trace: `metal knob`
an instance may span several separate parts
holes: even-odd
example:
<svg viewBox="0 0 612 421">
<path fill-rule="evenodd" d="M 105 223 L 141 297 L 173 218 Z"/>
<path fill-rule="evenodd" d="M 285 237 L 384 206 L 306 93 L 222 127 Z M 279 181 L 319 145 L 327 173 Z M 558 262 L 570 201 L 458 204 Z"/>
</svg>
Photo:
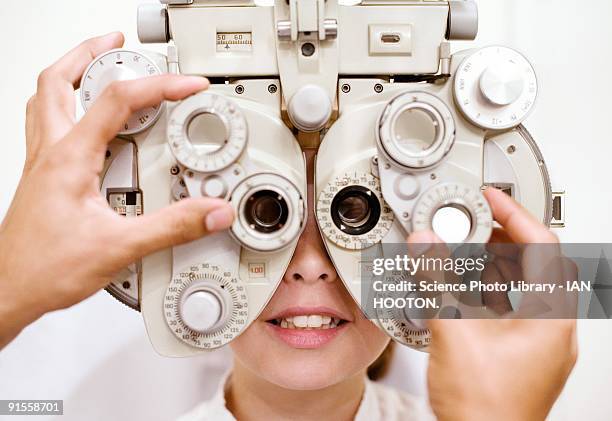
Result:
<svg viewBox="0 0 612 421">
<path fill-rule="evenodd" d="M 181 303 L 179 308 L 181 320 L 191 329 L 197 332 L 204 333 L 209 331 L 217 325 L 222 315 L 222 305 L 219 299 L 214 293 L 207 291 L 197 290 L 186 297 Z"/>
<path fill-rule="evenodd" d="M 137 20 L 138 36 L 140 41 L 143 43 L 167 43 L 170 39 L 167 9 L 161 5 L 157 4 L 144 4 L 138 7 Z"/>
<path fill-rule="evenodd" d="M 313 132 L 321 130 L 329 120 L 332 113 L 332 106 L 330 98 L 324 89 L 316 85 L 306 85 L 296 92 L 289 103 L 288 112 L 291 120 L 298 129 L 307 132 Z"/>
<path fill-rule="evenodd" d="M 490 66 L 483 72 L 479 83 L 480 89 L 484 96 L 492 103 L 499 106 L 506 106 L 512 104 L 518 100 L 524 92 L 525 86 L 525 82 L 516 65 L 508 64 Z"/>
</svg>

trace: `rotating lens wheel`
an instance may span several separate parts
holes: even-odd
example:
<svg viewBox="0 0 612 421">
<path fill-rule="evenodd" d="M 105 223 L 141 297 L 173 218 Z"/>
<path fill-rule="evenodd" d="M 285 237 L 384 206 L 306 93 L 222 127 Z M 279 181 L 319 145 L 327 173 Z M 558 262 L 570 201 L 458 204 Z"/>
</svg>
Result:
<svg viewBox="0 0 612 421">
<path fill-rule="evenodd" d="M 168 143 L 177 161 L 191 170 L 206 173 L 218 172 L 228 167 L 239 159 L 246 147 L 248 135 L 248 127 L 247 122 L 238 105 L 226 97 L 208 92 L 204 92 L 195 95 L 181 102 L 171 113 L 167 128 Z"/>
<path fill-rule="evenodd" d="M 450 109 L 442 100 L 434 95 L 423 92 L 409 92 L 392 99 L 382 113 L 378 123 L 378 134 L 377 139 L 379 148 L 386 157 L 400 167 L 415 169 L 427 169 L 439 163 L 451 149 L 455 138 L 455 124 Z"/>
<path fill-rule="evenodd" d="M 244 179 L 232 192 L 230 201 L 233 205 L 237 217 L 231 229 L 233 236 L 244 246 L 254 251 L 267 252 L 279 250 L 288 246 L 298 238 L 305 226 L 306 211 L 305 202 L 298 188 L 286 178 L 276 174 L 268 173 L 260 173 Z"/>
<path fill-rule="evenodd" d="M 368 174 L 358 174 L 354 173 L 339 177 L 325 188 L 320 195 L 317 205 L 317 219 L 321 230 L 332 242 L 341 247 L 351 250 L 361 250 L 378 243 L 384 238 L 391 228 L 394 220 L 393 213 L 382 197 L 379 180 Z"/>
</svg>

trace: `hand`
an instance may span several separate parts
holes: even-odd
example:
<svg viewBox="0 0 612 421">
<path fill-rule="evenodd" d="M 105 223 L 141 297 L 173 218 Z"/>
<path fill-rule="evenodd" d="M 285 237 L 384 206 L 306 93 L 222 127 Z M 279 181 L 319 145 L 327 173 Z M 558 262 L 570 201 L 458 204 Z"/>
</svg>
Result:
<svg viewBox="0 0 612 421">
<path fill-rule="evenodd" d="M 502 320 L 431 320 L 428 324 L 432 334 L 428 372 L 428 387 L 431 406 L 439 420 L 502 420 L 515 421 L 544 420 L 562 389 L 577 359 L 576 320 L 546 320 L 507 318 Z M 549 244 L 553 246 L 558 243 L 557 237 L 512 199 L 498 190 L 490 189 L 484 193 L 492 207 L 494 216 L 504 229 L 495 232 L 494 239 L 522 244 Z M 534 258 L 542 258 L 538 251 L 549 247 L 530 249 L 526 246 L 520 260 L 521 267 L 518 271 L 528 278 Z M 485 269 L 485 274 L 501 280 L 515 261 L 508 256 Z M 431 233 L 414 233 L 409 240 L 409 244 L 440 243 Z M 561 271 L 566 274 L 577 269 L 571 264 L 561 260 Z M 510 305 L 498 294 L 495 304 L 499 310 Z M 529 299 L 520 306 L 534 304 Z"/>
<path fill-rule="evenodd" d="M 26 132 L 27 148 L 24 172 L 13 201 L 0 228 L 0 349 L 14 338 L 23 328 L 46 312 L 70 306 L 88 297 L 107 285 L 120 270 L 144 256 L 168 247 L 191 241 L 210 233 L 229 228 L 233 219 L 233 211 L 225 201 L 204 199 L 188 199 L 155 213 L 136 218 L 123 218 L 112 211 L 100 193 L 100 177 L 107 145 L 117 134 L 134 111 L 168 100 L 176 101 L 206 89 L 209 83 L 204 78 L 166 75 L 131 81 L 115 82 L 108 87 L 79 123 L 75 123 L 74 93 L 87 66 L 97 55 L 123 45 L 123 37 L 119 32 L 86 41 L 43 72 L 39 77 L 37 94 L 28 102 Z"/>
</svg>

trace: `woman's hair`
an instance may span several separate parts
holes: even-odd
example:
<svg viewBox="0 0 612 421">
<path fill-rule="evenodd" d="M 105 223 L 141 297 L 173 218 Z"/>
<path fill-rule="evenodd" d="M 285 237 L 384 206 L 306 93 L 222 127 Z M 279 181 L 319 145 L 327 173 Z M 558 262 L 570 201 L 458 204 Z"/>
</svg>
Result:
<svg viewBox="0 0 612 421">
<path fill-rule="evenodd" d="M 394 347 L 394 343 L 395 342 L 391 341 L 384 350 L 378 358 L 368 367 L 367 371 L 367 375 L 370 380 L 374 381 L 382 379 L 387 373 L 389 369 L 393 355 Z"/>
</svg>

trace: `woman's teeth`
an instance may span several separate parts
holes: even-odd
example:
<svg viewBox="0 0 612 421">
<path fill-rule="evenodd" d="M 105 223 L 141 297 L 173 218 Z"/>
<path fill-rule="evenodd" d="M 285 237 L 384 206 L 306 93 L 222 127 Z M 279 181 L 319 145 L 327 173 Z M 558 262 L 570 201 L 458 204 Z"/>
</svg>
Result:
<svg viewBox="0 0 612 421">
<path fill-rule="evenodd" d="M 343 321 L 339 318 L 320 315 L 302 315 L 298 316 L 290 317 L 275 320 L 275 324 L 286 329 L 328 329 L 335 328 Z"/>
</svg>

